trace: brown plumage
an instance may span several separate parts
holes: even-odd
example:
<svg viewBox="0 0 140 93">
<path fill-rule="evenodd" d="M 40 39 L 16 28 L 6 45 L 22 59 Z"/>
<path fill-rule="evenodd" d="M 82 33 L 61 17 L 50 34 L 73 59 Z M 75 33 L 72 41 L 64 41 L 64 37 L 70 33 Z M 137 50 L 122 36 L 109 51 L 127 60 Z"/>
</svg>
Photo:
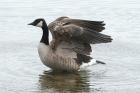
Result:
<svg viewBox="0 0 140 93">
<path fill-rule="evenodd" d="M 92 21 L 88 20 L 72 19 L 68 17 L 60 17 L 55 20 L 48 25 L 48 27 L 44 19 L 38 19 L 34 21 L 35 22 L 28 24 L 34 26 L 41 27 L 43 31 L 42 39 L 41 39 L 38 50 L 41 60 L 43 63 L 53 69 L 57 70 L 76 71 L 78 70 L 83 63 L 89 63 L 92 58 L 91 56 L 90 58 L 90 54 L 92 51 L 90 44 L 108 43 L 112 41 L 112 38 L 109 36 L 101 33 L 99 33 L 105 29 L 103 21 Z M 52 40 L 49 45 L 48 30 L 51 32 L 52 36 Z"/>
<path fill-rule="evenodd" d="M 57 47 L 62 41 L 65 42 L 66 42 L 72 45 L 73 43 L 73 47 L 70 48 L 71 50 L 77 54 L 77 58 L 75 58 L 77 62 L 77 63 L 82 64 L 82 62 L 89 63 L 92 58 L 88 56 L 92 50 L 90 44 L 96 44 L 103 43 L 107 43 L 112 41 L 112 38 L 109 36 L 101 33 L 99 33 L 105 29 L 103 21 L 94 21 L 84 20 L 76 19 L 72 19 L 68 17 L 60 17 L 48 25 L 50 32 L 52 33 L 53 39 L 56 42 L 52 42 L 52 46 L 54 50 L 58 48 Z"/>
</svg>

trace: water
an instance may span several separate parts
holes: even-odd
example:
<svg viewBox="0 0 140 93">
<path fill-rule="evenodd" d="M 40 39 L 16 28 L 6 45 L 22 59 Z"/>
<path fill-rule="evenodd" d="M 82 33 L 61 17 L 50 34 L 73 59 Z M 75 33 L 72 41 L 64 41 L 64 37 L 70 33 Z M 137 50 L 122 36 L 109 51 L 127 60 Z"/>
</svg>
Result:
<svg viewBox="0 0 140 93">
<path fill-rule="evenodd" d="M 140 17 L 140 1 L 138 0 L 82 0 L 84 1 L 78 0 L 33 0 L 1 0 L 0 3 L 0 66 L 0 93 L 61 93 L 72 92 L 109 93 L 140 93 L 140 47 L 140 39 L 139 35 L 140 33 L 139 29 Z M 37 51 L 37 46 L 40 39 L 42 33 L 39 28 L 32 27 L 27 25 L 35 19 L 41 17 L 46 19 L 47 23 L 51 22 L 56 18 L 63 15 L 68 16 L 74 18 L 96 20 L 104 20 L 106 24 L 106 29 L 103 33 L 109 34 L 114 38 L 113 42 L 109 44 L 93 45 L 93 56 L 97 59 L 106 62 L 106 65 L 94 65 L 89 67 L 84 70 L 77 73 L 70 74 L 64 73 L 56 73 L 52 72 L 40 62 Z"/>
</svg>

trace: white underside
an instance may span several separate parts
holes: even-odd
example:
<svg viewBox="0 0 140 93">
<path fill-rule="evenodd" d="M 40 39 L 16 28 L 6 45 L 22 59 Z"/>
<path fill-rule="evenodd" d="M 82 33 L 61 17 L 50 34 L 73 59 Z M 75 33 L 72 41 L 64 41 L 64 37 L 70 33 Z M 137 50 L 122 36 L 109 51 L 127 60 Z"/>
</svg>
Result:
<svg viewBox="0 0 140 93">
<path fill-rule="evenodd" d="M 96 59 L 92 59 L 92 61 L 88 63 L 83 63 L 80 67 L 80 69 L 87 68 L 85 67 L 91 66 L 95 64 L 96 64 Z"/>
</svg>

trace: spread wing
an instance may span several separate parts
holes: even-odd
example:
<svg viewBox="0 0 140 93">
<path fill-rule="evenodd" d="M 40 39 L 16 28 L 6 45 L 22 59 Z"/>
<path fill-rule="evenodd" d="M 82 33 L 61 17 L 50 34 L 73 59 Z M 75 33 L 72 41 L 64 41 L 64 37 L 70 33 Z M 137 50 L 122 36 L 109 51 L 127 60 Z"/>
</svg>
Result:
<svg viewBox="0 0 140 93">
<path fill-rule="evenodd" d="M 64 38 L 65 36 L 66 38 L 64 39 L 68 39 L 67 38 L 71 40 L 74 40 L 78 42 L 80 42 L 78 41 L 91 44 L 106 43 L 111 42 L 112 40 L 110 36 L 106 35 L 103 34 L 98 32 L 95 30 L 90 29 L 78 26 L 74 24 L 68 24 L 66 25 L 60 26 L 56 26 L 54 32 L 52 32 L 56 34 L 54 35 L 58 35 Z M 56 37 L 59 38 L 61 37 Z"/>
<path fill-rule="evenodd" d="M 53 43 L 56 47 L 57 48 L 60 44 L 62 47 L 62 43 L 60 42 L 64 42 L 70 44 L 67 46 L 71 51 L 76 53 L 77 54 L 76 59 L 77 61 L 82 62 L 80 61 L 89 62 L 91 58 L 91 57 L 88 56 L 92 50 L 90 44 L 96 44 L 103 43 L 107 43 L 112 41 L 112 38 L 110 36 L 100 33 L 101 31 L 105 29 L 102 21 L 93 21 L 83 20 L 75 19 L 71 19 L 67 17 L 61 17 L 57 19 L 48 26 L 50 31 L 51 31 L 53 38 Z M 69 47 L 70 46 L 72 47 Z"/>
<path fill-rule="evenodd" d="M 85 20 L 77 19 L 73 19 L 66 17 L 60 17 L 56 19 L 56 21 L 60 21 L 64 23 L 65 24 L 72 24 L 82 27 L 89 29 L 91 29 L 95 31 L 100 32 L 104 30 L 106 28 L 104 27 L 105 25 L 103 22 L 105 21 L 95 21 Z"/>
</svg>

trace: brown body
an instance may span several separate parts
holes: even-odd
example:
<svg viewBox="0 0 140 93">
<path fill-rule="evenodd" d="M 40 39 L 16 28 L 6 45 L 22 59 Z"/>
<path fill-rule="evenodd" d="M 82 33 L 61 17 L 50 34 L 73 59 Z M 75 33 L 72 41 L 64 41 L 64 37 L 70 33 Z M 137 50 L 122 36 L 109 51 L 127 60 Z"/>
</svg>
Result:
<svg viewBox="0 0 140 93">
<path fill-rule="evenodd" d="M 59 17 L 59 18 L 52 22 L 47 26 L 46 23 L 44 19 L 39 19 L 35 20 L 35 21 L 29 25 L 32 25 L 40 27 L 43 29 L 43 35 L 40 43 L 38 49 L 39 54 L 40 58 L 43 63 L 44 64 L 49 67 L 56 70 L 75 71 L 77 71 L 83 63 L 89 63 L 92 58 L 91 56 L 90 58 L 90 54 L 92 51 L 90 44 L 96 44 L 103 43 L 107 43 L 112 41 L 112 39 L 110 36 L 100 33 L 101 31 L 105 29 L 103 21 L 93 21 L 87 20 L 73 19 L 66 17 Z M 48 38 L 48 30 L 51 32 L 52 36 L 52 40 L 49 45 Z M 46 41 L 47 39 L 47 43 Z"/>
</svg>

